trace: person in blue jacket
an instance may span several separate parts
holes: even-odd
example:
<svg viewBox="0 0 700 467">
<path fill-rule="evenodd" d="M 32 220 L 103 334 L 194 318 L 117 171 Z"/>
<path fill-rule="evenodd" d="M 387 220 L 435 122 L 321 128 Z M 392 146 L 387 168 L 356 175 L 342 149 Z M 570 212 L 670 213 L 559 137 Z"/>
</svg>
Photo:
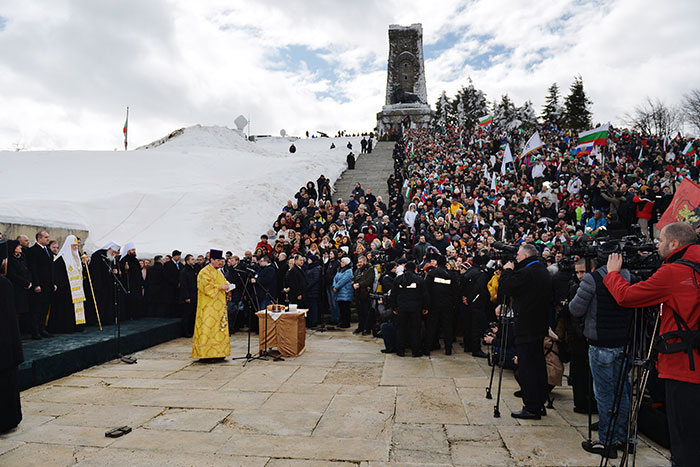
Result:
<svg viewBox="0 0 700 467">
<path fill-rule="evenodd" d="M 336 274 L 333 280 L 333 291 L 336 295 L 336 299 L 340 313 L 340 328 L 350 328 L 350 306 L 353 296 L 353 289 L 352 284 L 353 274 L 352 265 L 349 257 L 343 257 L 340 261 L 341 266 L 339 270 Z"/>
</svg>

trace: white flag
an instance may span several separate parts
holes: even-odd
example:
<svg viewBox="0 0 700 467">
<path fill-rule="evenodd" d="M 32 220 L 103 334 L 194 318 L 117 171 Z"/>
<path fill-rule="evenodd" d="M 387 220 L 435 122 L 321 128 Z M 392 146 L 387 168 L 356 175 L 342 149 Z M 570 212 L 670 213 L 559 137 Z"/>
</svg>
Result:
<svg viewBox="0 0 700 467">
<path fill-rule="evenodd" d="M 492 175 L 491 185 L 490 189 L 493 190 L 497 191 L 496 184 L 496 176 L 494 172 Z"/>
<path fill-rule="evenodd" d="M 506 173 L 506 167 L 507 163 L 513 163 L 513 157 L 508 143 L 506 143 L 506 148 L 505 148 L 502 162 L 501 167 L 501 172 L 504 176 Z"/>
<path fill-rule="evenodd" d="M 544 146 L 544 145 L 538 133 L 539 132 L 535 132 L 528 141 L 523 150 L 521 158 L 523 158 L 527 156 L 531 153 L 540 148 Z"/>
</svg>

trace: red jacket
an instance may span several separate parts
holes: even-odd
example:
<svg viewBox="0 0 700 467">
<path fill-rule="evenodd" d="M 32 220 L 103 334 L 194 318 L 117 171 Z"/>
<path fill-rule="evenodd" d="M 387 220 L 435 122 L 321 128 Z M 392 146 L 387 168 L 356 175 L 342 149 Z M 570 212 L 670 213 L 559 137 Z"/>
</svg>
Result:
<svg viewBox="0 0 700 467">
<path fill-rule="evenodd" d="M 273 250 L 271 245 L 270 244 L 266 242 L 260 241 L 256 246 L 256 251 L 258 248 L 262 248 L 266 250 L 266 254 L 269 255 L 271 255 Z"/>
<path fill-rule="evenodd" d="M 648 280 L 631 285 L 617 272 L 611 272 L 606 275 L 604 283 L 619 305 L 630 308 L 652 306 L 658 304 L 663 304 L 661 317 L 660 334 L 678 329 L 671 310 L 675 310 L 681 316 L 691 329 L 697 329 L 700 318 L 700 279 L 690 266 L 668 262 L 682 258 L 700 263 L 700 245 L 687 245 L 674 251 L 665 262 Z M 695 371 L 690 371 L 688 353 L 658 354 L 658 365 L 659 377 L 680 381 L 700 384 L 700 353 L 694 349 Z"/>
<path fill-rule="evenodd" d="M 652 217 L 652 212 L 654 204 L 654 201 L 650 201 L 645 198 L 641 198 L 635 194 L 633 201 L 636 205 L 636 217 L 650 220 Z"/>
</svg>

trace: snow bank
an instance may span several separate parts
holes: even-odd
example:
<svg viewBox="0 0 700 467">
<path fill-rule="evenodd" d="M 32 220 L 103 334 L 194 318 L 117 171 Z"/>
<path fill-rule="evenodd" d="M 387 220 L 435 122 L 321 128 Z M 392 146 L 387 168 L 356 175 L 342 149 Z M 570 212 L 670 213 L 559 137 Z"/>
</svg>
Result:
<svg viewBox="0 0 700 467">
<path fill-rule="evenodd" d="M 341 138 L 297 139 L 275 137 L 249 142 L 236 131 L 227 128 L 194 126 L 169 139 L 165 138 L 156 145 L 131 151 L 66 151 L 0 152 L 0 176 L 3 181 L 0 193 L 0 220 L 26 221 L 82 226 L 91 232 L 85 244 L 88 251 L 93 251 L 111 239 L 121 244 L 133 240 L 141 257 L 166 253 L 176 248 L 186 253 L 202 253 L 210 248 L 220 248 L 240 253 L 255 246 L 260 234 L 267 231 L 284 204 L 309 180 L 315 181 L 322 173 L 334 183 L 346 167 L 347 142 L 351 140 L 355 154 L 359 152 L 359 138 Z M 293 141 L 298 150 L 290 155 L 288 148 Z M 328 149 L 332 142 L 338 147 L 333 150 Z"/>
</svg>

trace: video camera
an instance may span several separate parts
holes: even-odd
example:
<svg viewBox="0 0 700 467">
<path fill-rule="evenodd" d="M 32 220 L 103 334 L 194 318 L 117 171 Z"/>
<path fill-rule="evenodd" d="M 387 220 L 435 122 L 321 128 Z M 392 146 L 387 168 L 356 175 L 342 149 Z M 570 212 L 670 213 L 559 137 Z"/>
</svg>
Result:
<svg viewBox="0 0 700 467">
<path fill-rule="evenodd" d="M 494 252 L 490 252 L 488 256 L 491 260 L 511 261 L 515 261 L 515 258 L 518 252 L 518 247 L 506 244 L 502 242 L 497 241 L 492 244 L 493 248 L 500 251 Z"/>
</svg>

